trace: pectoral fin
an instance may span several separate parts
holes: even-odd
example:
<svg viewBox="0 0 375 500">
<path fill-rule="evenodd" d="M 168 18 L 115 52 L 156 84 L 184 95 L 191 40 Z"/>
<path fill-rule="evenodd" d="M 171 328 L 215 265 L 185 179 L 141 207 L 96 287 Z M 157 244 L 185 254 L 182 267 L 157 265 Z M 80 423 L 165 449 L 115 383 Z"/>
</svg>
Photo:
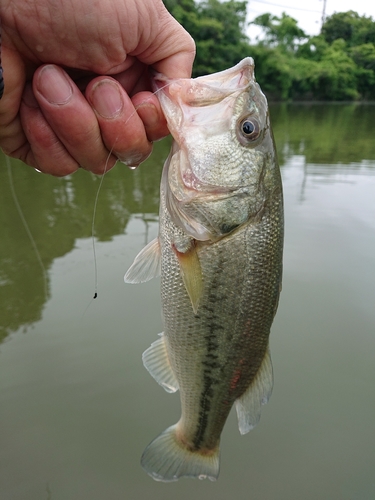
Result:
<svg viewBox="0 0 375 500">
<path fill-rule="evenodd" d="M 267 403 L 272 393 L 273 381 L 273 372 L 271 359 L 269 350 L 268 348 L 262 363 L 254 380 L 247 390 L 235 403 L 238 419 L 239 430 L 241 434 L 245 434 L 254 428 L 259 421 L 261 412 L 261 406 Z"/>
<path fill-rule="evenodd" d="M 160 275 L 161 269 L 161 255 L 159 238 L 155 238 L 143 248 L 135 258 L 133 263 L 125 274 L 124 278 L 124 282 L 133 284 L 146 282 Z"/>
<path fill-rule="evenodd" d="M 194 240 L 193 239 L 190 247 L 185 252 L 181 252 L 174 248 L 180 267 L 181 274 L 183 281 L 191 302 L 194 313 L 196 314 L 199 306 L 199 302 L 203 291 L 203 283 L 201 267 Z"/>
</svg>

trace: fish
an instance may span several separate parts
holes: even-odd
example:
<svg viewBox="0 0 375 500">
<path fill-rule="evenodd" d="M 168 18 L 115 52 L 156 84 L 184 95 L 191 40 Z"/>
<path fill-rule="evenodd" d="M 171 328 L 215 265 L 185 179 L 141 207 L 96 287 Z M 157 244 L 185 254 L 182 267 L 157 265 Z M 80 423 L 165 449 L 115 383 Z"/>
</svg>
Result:
<svg viewBox="0 0 375 500">
<path fill-rule="evenodd" d="M 240 434 L 246 434 L 259 422 L 262 404 L 266 404 L 272 392 L 273 372 L 269 348 L 270 329 L 278 306 L 282 277 L 283 229 L 283 202 L 282 183 L 270 121 L 267 101 L 254 77 L 254 60 L 247 57 L 233 67 L 220 72 L 191 79 L 171 79 L 161 74 L 154 75 L 154 86 L 173 138 L 171 150 L 163 169 L 160 192 L 159 234 L 137 256 L 125 275 L 125 283 L 141 283 L 161 274 L 161 295 L 164 330 L 143 354 L 143 364 L 154 379 L 169 393 L 180 391 L 181 417 L 176 424 L 169 427 L 148 445 L 141 458 L 141 465 L 153 479 L 166 482 L 175 481 L 182 477 L 216 480 L 219 474 L 220 436 L 232 406 L 236 408 Z"/>
</svg>

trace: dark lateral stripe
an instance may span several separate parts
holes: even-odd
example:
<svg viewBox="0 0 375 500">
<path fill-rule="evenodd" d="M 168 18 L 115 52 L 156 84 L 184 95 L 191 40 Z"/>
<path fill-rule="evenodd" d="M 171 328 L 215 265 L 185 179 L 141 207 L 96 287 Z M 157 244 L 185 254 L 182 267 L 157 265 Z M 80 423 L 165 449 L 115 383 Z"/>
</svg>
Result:
<svg viewBox="0 0 375 500">
<path fill-rule="evenodd" d="M 214 386 L 218 384 L 219 380 L 214 376 L 213 371 L 221 366 L 216 360 L 218 356 L 216 354 L 218 347 L 217 336 L 217 332 L 223 328 L 216 315 L 218 307 L 212 307 L 213 303 L 217 305 L 221 300 L 214 294 L 221 276 L 222 266 L 218 262 L 217 270 L 212 280 L 208 302 L 203 307 L 208 313 L 206 320 L 209 321 L 209 329 L 205 336 L 206 346 L 206 358 L 203 362 L 203 388 L 200 399 L 200 405 L 197 430 L 193 441 L 195 449 L 199 449 L 204 440 L 209 418 L 209 414 L 211 409 L 211 402 L 214 395 Z"/>
<path fill-rule="evenodd" d="M 1 19 L 0 21 L 0 99 L 2 98 L 4 91 L 4 84 L 3 73 L 3 69 L 1 63 L 1 49 L 2 45 L 1 30 Z"/>
</svg>

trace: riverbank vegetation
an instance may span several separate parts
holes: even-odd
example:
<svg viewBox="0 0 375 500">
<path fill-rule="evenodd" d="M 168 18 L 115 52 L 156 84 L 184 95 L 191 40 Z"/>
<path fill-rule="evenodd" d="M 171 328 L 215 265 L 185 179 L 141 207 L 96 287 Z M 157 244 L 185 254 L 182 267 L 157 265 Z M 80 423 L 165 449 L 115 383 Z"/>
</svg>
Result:
<svg viewBox="0 0 375 500">
<path fill-rule="evenodd" d="M 234 65 L 247 55 L 251 55 L 255 59 L 257 80 L 269 98 L 277 100 L 375 100 L 375 22 L 371 17 L 360 16 L 354 11 L 336 13 L 326 19 L 318 36 L 309 36 L 299 27 L 296 20 L 284 13 L 279 17 L 267 13 L 255 18 L 252 23 L 261 28 L 262 35 L 254 42 L 250 41 L 246 34 L 248 26 L 246 19 L 246 1 L 229 0 L 225 1 L 213 0 L 164 0 L 167 7 L 175 18 L 185 27 L 196 41 L 197 53 L 194 69 L 194 76 L 220 71 Z"/>
</svg>

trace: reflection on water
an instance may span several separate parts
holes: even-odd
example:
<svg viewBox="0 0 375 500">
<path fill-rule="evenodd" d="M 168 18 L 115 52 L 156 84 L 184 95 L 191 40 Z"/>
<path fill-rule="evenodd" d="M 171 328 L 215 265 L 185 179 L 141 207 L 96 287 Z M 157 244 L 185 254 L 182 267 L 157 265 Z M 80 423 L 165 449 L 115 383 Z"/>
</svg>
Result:
<svg viewBox="0 0 375 500">
<path fill-rule="evenodd" d="M 80 170 L 74 175 L 59 179 L 40 174 L 18 162 L 13 162 L 12 176 L 10 179 L 3 156 L 0 171 L 0 228 L 1 234 L 0 261 L 0 340 L 10 332 L 16 330 L 23 325 L 29 325 L 41 319 L 41 312 L 49 293 L 45 294 L 44 277 L 38 264 L 38 259 L 17 210 L 16 201 L 12 195 L 11 182 L 44 266 L 48 273 L 54 259 L 65 255 L 73 249 L 78 238 L 90 238 L 95 198 L 99 185 L 99 178 Z M 153 160 L 134 172 L 118 167 L 107 173 L 98 201 L 95 223 L 95 236 L 98 241 L 110 241 L 116 234 L 123 234 L 132 214 L 138 213 L 147 226 L 148 220 L 156 220 L 158 211 L 159 189 L 159 181 L 163 158 L 169 149 L 169 141 L 165 141 L 158 149 Z"/>
<path fill-rule="evenodd" d="M 293 105 L 279 104 L 271 107 L 271 113 L 280 162 L 282 166 L 292 155 L 303 155 L 307 164 L 346 164 L 375 159 L 375 142 L 373 138 L 373 118 L 375 111 L 375 105 L 367 105 L 349 104 L 345 105 L 319 104 Z"/>
<path fill-rule="evenodd" d="M 285 273 L 279 311 L 272 330 L 271 346 L 275 368 L 275 391 L 258 427 L 244 438 L 238 435 L 234 418 L 230 420 L 223 435 L 221 476 L 217 484 L 185 480 L 171 485 L 157 484 L 140 469 L 139 456 L 152 437 L 179 418 L 179 401 L 158 387 L 141 365 L 140 354 L 154 340 L 161 327 L 158 280 L 137 287 L 123 284 L 123 274 L 141 247 L 156 236 L 160 174 L 163 160 L 169 151 L 170 141 L 159 142 L 149 162 L 133 172 L 121 165 L 106 174 L 99 197 L 95 226 L 98 272 L 98 298 L 93 302 L 94 270 L 91 234 L 92 214 L 100 179 L 82 170 L 62 180 L 43 175 L 12 161 L 13 185 L 47 274 L 47 294 L 37 257 L 17 211 L 3 159 L 0 168 L 0 340 L 8 339 L 0 345 L 0 422 L 3 432 L 0 436 L 0 498 L 15 500 L 158 499 L 228 499 L 235 494 L 239 499 L 280 500 L 325 498 L 343 500 L 375 498 L 373 471 L 375 456 L 373 380 L 375 376 L 375 322 L 373 272 L 375 264 L 375 147 L 372 125 L 374 105 L 273 105 L 271 112 L 284 183 L 286 214 Z"/>
</svg>

